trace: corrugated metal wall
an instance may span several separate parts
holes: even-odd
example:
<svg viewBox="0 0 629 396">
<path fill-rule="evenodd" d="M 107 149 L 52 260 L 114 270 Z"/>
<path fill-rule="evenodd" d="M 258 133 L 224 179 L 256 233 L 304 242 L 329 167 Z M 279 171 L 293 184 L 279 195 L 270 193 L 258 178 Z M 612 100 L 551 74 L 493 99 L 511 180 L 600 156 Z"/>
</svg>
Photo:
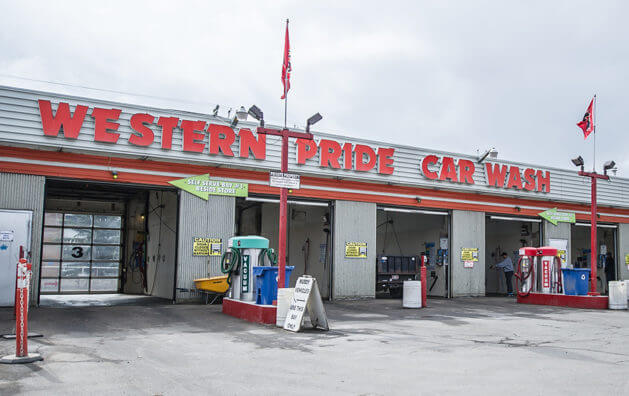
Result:
<svg viewBox="0 0 629 396">
<path fill-rule="evenodd" d="M 172 191 L 149 191 L 149 200 L 147 255 L 147 294 L 168 299 L 173 299 L 174 280 L 176 264 L 177 226 L 178 192 Z"/>
<path fill-rule="evenodd" d="M 336 201 L 334 209 L 333 242 L 333 299 L 352 298 L 375 298 L 376 241 L 376 204 L 359 202 L 343 201 Z M 367 242 L 367 259 L 345 258 L 345 242 Z"/>
<path fill-rule="evenodd" d="M 616 261 L 618 270 L 617 273 L 617 280 L 625 280 L 629 281 L 629 265 L 626 264 L 625 258 L 629 253 L 629 224 L 619 224 L 617 240 L 618 242 L 618 257 L 614 257 Z M 613 252 L 614 256 L 617 253 Z"/>
<path fill-rule="evenodd" d="M 155 124 L 149 125 L 155 135 L 155 140 L 149 147 L 140 147 L 129 144 L 128 139 L 132 132 L 129 121 L 133 113 L 148 113 L 156 117 L 164 116 L 192 120 L 201 120 L 218 124 L 226 124 L 226 120 L 205 114 L 155 108 L 4 87 L 0 87 L 0 143 L 30 147 L 62 147 L 68 151 L 106 155 L 145 156 L 155 159 L 266 170 L 280 168 L 281 139 L 269 136 L 267 140 L 266 160 L 260 160 L 209 154 L 208 137 L 203 138 L 206 144 L 203 153 L 182 152 L 182 132 L 180 128 L 175 128 L 172 139 L 172 150 L 161 149 L 161 129 Z M 552 172 L 550 193 L 545 193 L 500 189 L 486 185 L 484 164 L 477 164 L 474 175 L 475 185 L 467 185 L 428 179 L 420 173 L 420 162 L 426 155 L 449 156 L 476 161 L 475 155 L 459 154 L 427 149 L 316 132 L 315 140 L 326 138 L 335 140 L 342 145 L 346 142 L 369 145 L 374 148 L 394 148 L 395 172 L 391 175 L 378 174 L 376 169 L 366 172 L 321 167 L 319 153 L 302 165 L 296 165 L 296 144 L 289 144 L 289 169 L 307 175 L 313 175 L 414 186 L 434 187 L 452 190 L 480 192 L 488 194 L 590 204 L 590 180 L 577 175 L 576 169 L 562 169 L 498 160 L 488 162 L 548 170 Z M 44 136 L 37 99 L 50 100 L 55 112 L 59 101 L 68 102 L 73 112 L 77 104 L 85 105 L 90 107 L 77 140 Z M 118 144 L 94 142 L 94 120 L 90 115 L 93 107 L 121 109 L 119 133 L 120 139 Z M 598 192 L 599 204 L 629 207 L 629 179 L 612 177 L 612 181 L 599 183 Z M 256 124 L 249 122 L 240 122 L 237 127 L 255 130 Z M 236 155 L 239 142 L 238 136 L 232 147 Z M 570 163 L 566 156 L 566 166 Z"/>
<path fill-rule="evenodd" d="M 33 289 L 31 295 L 31 300 L 35 305 L 39 292 L 39 279 L 41 263 L 40 257 L 43 220 L 44 200 L 45 178 L 41 176 L 37 176 L 17 174 L 0 173 L 0 209 L 29 210 L 33 211 L 32 222 L 31 247 L 31 261 L 33 265 Z"/>
<path fill-rule="evenodd" d="M 465 296 L 485 296 L 485 259 L 486 255 L 485 248 L 485 214 L 482 212 L 475 212 L 454 210 L 452 213 L 451 254 L 451 281 L 452 286 L 451 293 L 452 297 Z M 474 263 L 474 268 L 465 268 L 461 259 L 461 248 L 478 248 L 479 256 L 479 261 Z"/>
<path fill-rule="evenodd" d="M 186 192 L 180 192 L 180 201 L 177 272 L 177 288 L 186 289 L 193 289 L 193 280 L 202 277 L 220 275 L 220 256 L 200 257 L 195 257 L 192 253 L 194 237 L 221 238 L 223 243 L 223 252 L 226 248 L 228 239 L 234 235 L 235 219 L 235 197 L 211 196 L 207 201 Z M 183 292 L 178 290 L 176 296 L 177 301 L 199 297 L 195 293 Z"/>
<path fill-rule="evenodd" d="M 567 248 L 567 263 L 573 263 L 573 257 L 571 257 L 572 242 L 571 233 L 571 223 L 559 223 L 555 225 L 543 219 L 543 232 L 544 246 L 549 246 L 550 244 L 549 239 L 566 239 L 568 243 Z"/>
</svg>

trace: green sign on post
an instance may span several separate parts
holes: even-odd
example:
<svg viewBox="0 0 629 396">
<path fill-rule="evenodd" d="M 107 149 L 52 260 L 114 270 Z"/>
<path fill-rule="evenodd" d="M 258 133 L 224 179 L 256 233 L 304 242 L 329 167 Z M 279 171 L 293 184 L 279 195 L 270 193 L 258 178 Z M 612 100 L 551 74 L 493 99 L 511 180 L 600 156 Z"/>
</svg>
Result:
<svg viewBox="0 0 629 396">
<path fill-rule="evenodd" d="M 575 223 L 576 219 L 575 213 L 569 212 L 561 212 L 556 209 L 558 208 L 553 208 L 540 213 L 538 215 L 551 223 L 556 226 L 558 222 Z"/>
<path fill-rule="evenodd" d="M 218 180 L 210 179 L 209 174 L 202 174 L 204 175 L 194 176 L 169 182 L 171 184 L 179 188 L 208 201 L 209 195 L 215 195 L 241 197 L 248 197 L 248 184 L 239 182 Z"/>
</svg>

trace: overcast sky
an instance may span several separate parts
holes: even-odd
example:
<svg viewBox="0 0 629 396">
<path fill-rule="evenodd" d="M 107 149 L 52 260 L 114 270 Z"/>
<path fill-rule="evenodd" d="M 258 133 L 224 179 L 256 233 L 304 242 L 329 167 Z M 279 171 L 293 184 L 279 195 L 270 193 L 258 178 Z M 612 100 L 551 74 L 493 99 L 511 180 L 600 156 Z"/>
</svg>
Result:
<svg viewBox="0 0 629 396">
<path fill-rule="evenodd" d="M 569 168 L 569 159 L 581 153 L 590 168 L 592 161 L 592 136 L 586 141 L 577 125 L 594 93 L 598 93 L 597 166 L 609 159 L 617 160 L 620 176 L 629 177 L 628 133 L 629 93 L 629 2 L 597 1 L 384 1 L 323 1 L 171 2 L 0 1 L 0 84 L 187 110 L 210 112 L 215 103 L 225 108 L 258 104 L 268 120 L 283 120 L 281 72 L 285 19 L 289 17 L 293 72 L 288 105 L 288 125 L 303 125 L 306 118 L 318 111 L 325 117 L 316 127 L 320 131 L 469 154 L 495 146 L 503 159 Z M 6 77 L 13 76 L 132 93 L 126 95 Z"/>
</svg>

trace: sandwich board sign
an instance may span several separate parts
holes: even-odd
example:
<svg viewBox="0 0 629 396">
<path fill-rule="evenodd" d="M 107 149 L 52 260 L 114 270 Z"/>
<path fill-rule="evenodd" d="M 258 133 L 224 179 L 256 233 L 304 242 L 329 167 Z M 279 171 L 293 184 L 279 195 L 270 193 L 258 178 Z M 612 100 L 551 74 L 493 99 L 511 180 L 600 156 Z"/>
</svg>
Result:
<svg viewBox="0 0 629 396">
<path fill-rule="evenodd" d="M 301 330 L 306 309 L 307 309 L 309 314 L 311 323 L 314 329 L 319 327 L 327 331 L 329 327 L 326 313 L 324 308 L 316 279 L 308 275 L 304 275 L 297 279 L 294 292 L 287 314 L 284 329 L 290 331 L 297 332 Z"/>
</svg>

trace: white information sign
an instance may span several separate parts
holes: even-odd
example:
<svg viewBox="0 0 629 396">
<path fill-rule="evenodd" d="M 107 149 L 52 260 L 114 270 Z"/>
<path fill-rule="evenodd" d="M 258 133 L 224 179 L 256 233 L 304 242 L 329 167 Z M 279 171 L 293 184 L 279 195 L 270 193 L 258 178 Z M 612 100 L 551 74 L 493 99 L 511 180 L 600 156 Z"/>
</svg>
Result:
<svg viewBox="0 0 629 396">
<path fill-rule="evenodd" d="M 12 242 L 14 239 L 14 232 L 12 231 L 0 231 L 0 241 L 5 242 Z"/>
<path fill-rule="evenodd" d="M 272 187 L 286 188 L 293 189 L 300 189 L 300 175 L 287 173 L 277 172 L 270 172 L 270 176 L 269 180 L 271 188 Z"/>
<path fill-rule="evenodd" d="M 325 330 L 329 330 L 329 326 L 316 279 L 308 275 L 304 275 L 297 279 L 293 296 L 287 314 L 284 329 L 290 331 L 297 332 L 301 329 L 305 312 L 307 309 L 309 314 L 311 323 L 313 328 L 319 327 Z"/>
</svg>

